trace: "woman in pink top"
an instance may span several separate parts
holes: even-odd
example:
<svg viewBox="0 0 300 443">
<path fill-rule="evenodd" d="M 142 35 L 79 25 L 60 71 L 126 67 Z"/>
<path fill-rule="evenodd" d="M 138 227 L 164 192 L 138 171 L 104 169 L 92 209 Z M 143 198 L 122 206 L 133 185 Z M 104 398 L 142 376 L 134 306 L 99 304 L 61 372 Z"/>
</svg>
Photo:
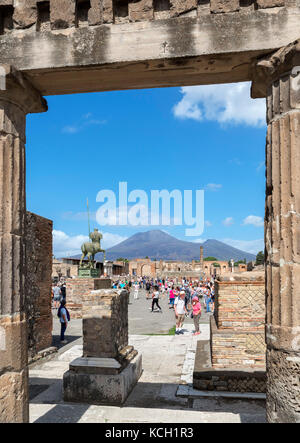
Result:
<svg viewBox="0 0 300 443">
<path fill-rule="evenodd" d="M 169 297 L 169 301 L 170 305 L 169 309 L 174 309 L 174 305 L 175 295 L 174 290 L 172 287 L 170 290 Z"/>
<path fill-rule="evenodd" d="M 202 332 L 200 332 L 199 323 L 201 315 L 201 304 L 197 296 L 195 295 L 192 300 L 193 315 L 193 319 L 195 328 L 195 333 L 192 335 L 198 335 Z"/>
</svg>

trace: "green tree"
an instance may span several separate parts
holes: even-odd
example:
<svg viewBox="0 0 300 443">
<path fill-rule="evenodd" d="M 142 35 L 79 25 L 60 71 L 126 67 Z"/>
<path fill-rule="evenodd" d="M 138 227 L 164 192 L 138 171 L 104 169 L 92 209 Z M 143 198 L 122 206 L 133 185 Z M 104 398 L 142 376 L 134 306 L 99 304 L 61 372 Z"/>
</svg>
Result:
<svg viewBox="0 0 300 443">
<path fill-rule="evenodd" d="M 214 257 L 208 257 L 204 258 L 204 261 L 218 261 L 218 259 Z"/>
<path fill-rule="evenodd" d="M 263 251 L 259 251 L 256 257 L 256 265 L 260 265 L 264 264 L 265 259 Z"/>
<path fill-rule="evenodd" d="M 117 258 L 116 261 L 121 262 L 128 262 L 128 259 L 121 257 L 119 258 Z"/>
</svg>

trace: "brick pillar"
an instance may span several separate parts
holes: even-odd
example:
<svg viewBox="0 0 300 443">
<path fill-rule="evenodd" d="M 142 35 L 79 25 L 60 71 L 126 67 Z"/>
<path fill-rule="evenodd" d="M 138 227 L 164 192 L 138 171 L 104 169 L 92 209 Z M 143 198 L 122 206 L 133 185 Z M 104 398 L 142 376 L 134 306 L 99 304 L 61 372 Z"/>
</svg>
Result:
<svg viewBox="0 0 300 443">
<path fill-rule="evenodd" d="M 25 187 L 25 136 L 26 114 L 30 112 L 41 112 L 46 110 L 46 104 L 39 94 L 25 79 L 20 73 L 16 72 L 10 66 L 0 66 L 1 79 L 0 104 L 0 247 L 0 422 L 27 422 L 29 418 L 28 401 L 27 346 L 27 329 L 24 305 L 25 262 L 25 218 L 26 214 Z"/>
<path fill-rule="evenodd" d="M 252 96 L 267 95 L 267 110 L 268 128 L 266 150 L 266 204 L 265 227 L 266 261 L 266 302 L 267 306 L 266 323 L 267 353 L 267 418 L 269 422 L 300 422 L 300 384 L 299 380 L 300 368 L 300 40 L 280 50 L 272 56 L 258 63 L 252 92 Z"/>
</svg>

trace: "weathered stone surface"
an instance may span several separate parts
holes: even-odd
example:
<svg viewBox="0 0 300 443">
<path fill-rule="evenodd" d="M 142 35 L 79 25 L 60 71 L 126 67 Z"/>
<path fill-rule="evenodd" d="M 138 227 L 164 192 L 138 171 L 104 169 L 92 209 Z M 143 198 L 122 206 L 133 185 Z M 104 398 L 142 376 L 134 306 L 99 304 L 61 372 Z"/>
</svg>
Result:
<svg viewBox="0 0 300 443">
<path fill-rule="evenodd" d="M 28 374 L 27 369 L 20 372 L 7 372 L 1 375 L 0 376 L 0 423 L 22 423 L 30 421 L 29 420 L 28 385 Z"/>
<path fill-rule="evenodd" d="M 19 0 L 15 2 L 14 14 L 13 15 L 14 27 L 17 29 L 24 29 L 36 24 L 37 20 L 37 0 Z"/>
<path fill-rule="evenodd" d="M 122 349 L 128 345 L 128 293 L 125 291 L 119 292 L 115 290 L 99 290 L 91 293 L 83 297 L 83 357 L 114 358 L 118 359 Z"/>
<path fill-rule="evenodd" d="M 186 14 L 191 12 L 192 11 L 197 11 L 198 1 L 196 0 L 187 0 L 183 1 L 179 0 L 170 0 L 170 6 L 171 6 L 170 10 L 171 16 L 178 16 Z"/>
<path fill-rule="evenodd" d="M 300 423 L 300 385 L 299 381 L 300 367 L 300 356 L 299 352 L 289 353 L 284 351 L 272 350 L 268 350 L 267 355 L 267 373 L 268 377 L 267 386 L 267 418 L 269 422 L 286 423 Z"/>
<path fill-rule="evenodd" d="M 238 11 L 240 8 L 239 0 L 211 0 L 210 3 L 210 8 L 212 13 L 226 13 Z"/>
<path fill-rule="evenodd" d="M 134 0 L 130 2 L 129 2 L 128 6 L 129 16 L 129 20 L 133 22 L 138 21 L 153 20 L 154 18 L 153 0 Z"/>
<path fill-rule="evenodd" d="M 50 9 L 51 29 L 62 29 L 75 26 L 75 12 L 76 0 L 51 0 L 50 5 Z"/>
<path fill-rule="evenodd" d="M 268 95 L 267 104 L 268 108 L 267 112 L 269 125 L 266 150 L 267 172 L 265 232 L 266 254 L 266 292 L 267 306 L 266 327 L 267 349 L 267 417 L 270 422 L 300 422 L 300 384 L 299 380 L 300 350 L 300 251 L 299 243 L 300 233 L 300 181 L 299 177 L 300 159 L 299 151 L 300 135 L 300 101 L 299 86 L 300 42 L 298 40 L 260 62 L 256 68 L 253 92 L 258 95 L 264 93 Z"/>
<path fill-rule="evenodd" d="M 53 320 L 51 306 L 52 274 L 52 259 L 53 255 L 52 246 L 52 237 L 53 223 L 49 220 L 31 213 L 27 211 L 26 216 L 26 251 L 27 261 L 26 284 L 26 310 L 28 326 L 28 340 L 29 356 L 32 360 L 41 350 L 51 347 L 52 343 L 52 327 Z"/>
<path fill-rule="evenodd" d="M 91 7 L 88 13 L 88 21 L 90 25 L 97 25 L 102 24 L 103 20 L 103 5 L 101 0 L 91 0 L 90 3 Z"/>
<path fill-rule="evenodd" d="M 91 374 L 88 367 L 86 372 L 82 367 L 76 371 L 70 370 L 64 374 L 64 401 L 73 402 L 78 402 L 92 404 L 119 405 L 123 404 L 142 374 L 142 356 L 137 356 L 120 374 L 104 374 L 98 373 Z"/>
<path fill-rule="evenodd" d="M 285 5 L 285 0 L 256 0 L 256 2 L 258 6 L 258 8 L 263 8 L 261 9 L 276 7 L 281 7 Z"/>
<path fill-rule="evenodd" d="M 0 413 L 0 422 L 17 422 L 28 421 L 28 413 L 27 374 L 26 370 L 27 362 L 27 325 L 25 317 L 25 273 L 26 265 L 25 242 L 25 219 L 26 215 L 25 190 L 25 125 L 26 113 L 46 110 L 45 102 L 37 92 L 22 75 L 9 66 L 1 66 L 6 73 L 5 82 L 5 89 L 0 92 L 0 169 L 1 173 L 0 188 L 0 266 L 1 270 L 0 289 Z"/>
<path fill-rule="evenodd" d="M 113 23 L 114 19 L 113 6 L 113 0 L 102 0 L 103 14 L 102 20 L 103 18 L 103 23 L 106 24 Z"/>
</svg>

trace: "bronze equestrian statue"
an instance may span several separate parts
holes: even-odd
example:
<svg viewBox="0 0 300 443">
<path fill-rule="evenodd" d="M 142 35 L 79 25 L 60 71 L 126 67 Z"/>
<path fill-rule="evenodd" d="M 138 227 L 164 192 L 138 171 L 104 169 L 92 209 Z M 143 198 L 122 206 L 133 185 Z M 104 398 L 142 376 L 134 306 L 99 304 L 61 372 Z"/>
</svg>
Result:
<svg viewBox="0 0 300 443">
<path fill-rule="evenodd" d="M 88 242 L 84 243 L 81 247 L 82 253 L 82 255 L 80 263 L 80 267 L 82 267 L 82 263 L 86 256 L 88 256 L 89 263 L 88 267 L 93 268 L 94 268 L 94 259 L 95 255 L 99 252 L 103 252 L 104 254 L 104 262 L 105 260 L 105 250 L 101 250 L 101 240 L 103 236 L 95 227 L 94 232 L 93 232 L 89 234 L 89 236 L 92 241 L 93 242 Z"/>
</svg>

